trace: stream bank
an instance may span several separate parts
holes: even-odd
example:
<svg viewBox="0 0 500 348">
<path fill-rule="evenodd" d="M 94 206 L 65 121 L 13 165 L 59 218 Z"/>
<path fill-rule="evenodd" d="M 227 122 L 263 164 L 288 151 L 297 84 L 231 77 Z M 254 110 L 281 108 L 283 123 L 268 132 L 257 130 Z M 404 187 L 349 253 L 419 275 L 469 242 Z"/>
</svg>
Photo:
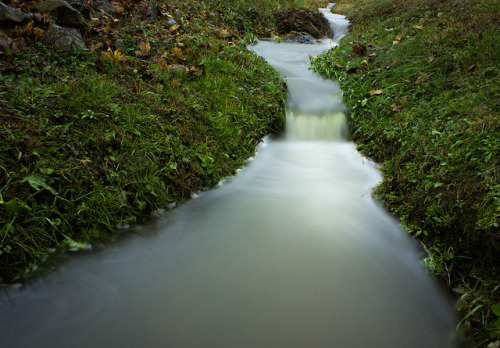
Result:
<svg viewBox="0 0 500 348">
<path fill-rule="evenodd" d="M 78 7 L 85 13 L 79 16 L 75 8 L 71 13 L 86 24 L 70 23 L 54 11 L 42 10 L 29 4 L 8 1 L 9 13 L 19 14 L 19 22 L 5 21 L 0 31 L 0 256 L 0 283 L 20 282 L 42 266 L 47 267 L 60 251 L 97 249 L 128 231 L 130 224 L 188 198 L 195 192 L 212 186 L 242 166 L 264 136 L 283 129 L 286 88 L 281 77 L 260 58 L 246 50 L 246 45 L 258 35 L 270 36 L 275 32 L 272 13 L 275 8 L 293 4 L 280 1 L 206 1 L 115 2 L 104 12 L 90 5 Z M 76 45 L 55 46 L 43 38 L 56 22 L 81 38 Z M 259 9 L 248 12 L 253 6 Z"/>
<path fill-rule="evenodd" d="M 352 137 L 360 151 L 381 164 L 385 179 L 375 192 L 393 213 L 399 217 L 410 233 L 425 243 L 433 256 L 428 267 L 461 296 L 458 306 L 467 318 L 463 324 L 480 347 L 499 340 L 500 330 L 499 258 L 500 248 L 499 172 L 500 164 L 500 129 L 498 89 L 499 67 L 498 3 L 494 1 L 378 1 L 345 0 L 338 3 L 334 11 L 347 15 L 353 25 L 350 34 L 340 42 L 340 46 L 312 62 L 315 70 L 324 76 L 339 81 L 354 122 Z"/>
</svg>

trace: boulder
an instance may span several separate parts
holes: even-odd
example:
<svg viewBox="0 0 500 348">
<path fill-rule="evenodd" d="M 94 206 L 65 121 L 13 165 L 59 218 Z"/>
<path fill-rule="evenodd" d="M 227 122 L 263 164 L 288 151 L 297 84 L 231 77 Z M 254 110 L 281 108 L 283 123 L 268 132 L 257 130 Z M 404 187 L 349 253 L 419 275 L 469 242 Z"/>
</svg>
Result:
<svg viewBox="0 0 500 348">
<path fill-rule="evenodd" d="M 0 3 L 0 26 L 5 27 L 14 27 L 17 25 L 23 25 L 28 23 L 32 20 L 30 16 L 18 9 L 10 7 L 1 2 Z"/>
<path fill-rule="evenodd" d="M 73 47 L 77 48 L 82 49 L 86 47 L 85 43 L 81 34 L 77 29 L 73 28 L 66 28 L 59 26 L 55 24 L 51 24 L 48 29 L 44 34 L 42 39 L 44 43 L 53 46 L 56 50 L 65 51 L 69 51 Z"/>
<path fill-rule="evenodd" d="M 37 9 L 45 9 L 49 11 L 54 18 L 57 25 L 61 26 L 78 27 L 84 25 L 85 21 L 81 13 L 70 5 L 68 2 L 60 0 L 47 0 L 41 2 L 36 5 Z"/>
<path fill-rule="evenodd" d="M 109 15 L 114 16 L 115 14 L 115 10 L 113 6 L 106 0 L 97 0 L 93 2 L 93 7 L 96 11 L 103 12 Z"/>
<path fill-rule="evenodd" d="M 79 11 L 85 19 L 90 19 L 91 17 L 91 13 L 93 10 L 91 7 L 83 3 L 77 2 L 73 2 L 69 4 L 75 9 Z"/>
<path fill-rule="evenodd" d="M 288 34 L 293 31 L 302 32 L 309 34 L 315 38 L 318 39 L 328 36 L 330 29 L 329 23 L 322 13 L 304 9 L 290 9 L 288 10 L 278 10 L 274 12 L 274 16 L 277 29 L 280 34 Z"/>
</svg>

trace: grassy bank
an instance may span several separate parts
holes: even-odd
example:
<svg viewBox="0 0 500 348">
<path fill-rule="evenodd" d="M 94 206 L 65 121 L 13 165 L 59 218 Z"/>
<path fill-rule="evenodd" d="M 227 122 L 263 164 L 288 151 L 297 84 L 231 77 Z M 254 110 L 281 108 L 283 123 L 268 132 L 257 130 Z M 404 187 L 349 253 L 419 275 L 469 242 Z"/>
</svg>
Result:
<svg viewBox="0 0 500 348">
<path fill-rule="evenodd" d="M 114 2 L 115 16 L 93 13 L 81 30 L 88 49 L 63 53 L 43 44 L 40 38 L 53 20 L 47 12 L 39 12 L 29 4 L 22 4 L 23 11 L 33 13 L 39 20 L 34 23 L 3 30 L 1 36 L 15 43 L 3 48 L 0 65 L 0 282 L 18 282 L 40 267 L 49 256 L 63 250 L 97 248 L 121 233 L 117 226 L 126 226 L 158 209 L 186 199 L 193 192 L 213 186 L 223 177 L 233 174 L 255 151 L 256 146 L 265 134 L 280 131 L 283 125 L 286 88 L 281 78 L 261 59 L 246 50 L 245 46 L 258 35 L 270 36 L 273 30 L 272 10 L 278 6 L 294 4 L 271 0 L 237 1 L 156 1 L 156 9 L 152 14 L 151 2 Z M 18 1 L 10 6 L 22 7 Z"/>
<path fill-rule="evenodd" d="M 452 0 L 346 0 L 338 2 L 333 12 L 346 14 L 352 23 L 351 33 L 342 40 L 339 47 L 313 61 L 314 69 L 324 76 L 339 80 L 354 121 L 352 136 L 361 152 L 381 163 L 385 179 L 375 192 L 390 210 L 398 216 L 411 234 L 422 240 L 434 256 L 428 266 L 451 286 L 464 294 L 457 305 L 468 316 L 464 324 L 480 347 L 499 339 L 500 329 L 499 259 L 500 251 L 500 187 L 499 183 L 500 147 L 499 87 L 500 67 L 499 3 L 491 0 L 456 1 Z"/>
</svg>

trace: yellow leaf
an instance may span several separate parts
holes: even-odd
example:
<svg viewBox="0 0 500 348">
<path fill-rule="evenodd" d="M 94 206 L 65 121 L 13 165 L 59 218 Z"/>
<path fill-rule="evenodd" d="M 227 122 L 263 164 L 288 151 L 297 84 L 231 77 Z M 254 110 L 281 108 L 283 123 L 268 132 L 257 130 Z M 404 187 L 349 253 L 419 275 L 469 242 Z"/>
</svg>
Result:
<svg viewBox="0 0 500 348">
<path fill-rule="evenodd" d="M 174 54 L 177 58 L 181 60 L 185 60 L 185 56 L 184 58 L 182 51 L 179 47 L 174 47 L 172 50 Z"/>
<path fill-rule="evenodd" d="M 177 25 L 172 25 L 169 29 L 170 32 L 173 32 L 177 30 L 180 26 L 181 25 L 175 24 Z"/>
<path fill-rule="evenodd" d="M 368 93 L 371 95 L 381 95 L 383 91 L 384 90 L 380 89 L 378 90 L 373 90 Z"/>
<path fill-rule="evenodd" d="M 34 28 L 33 31 L 33 35 L 37 38 L 41 38 L 43 36 L 44 32 L 44 30 L 39 28 Z"/>
<path fill-rule="evenodd" d="M 391 104 L 393 105 L 389 105 L 391 106 L 393 111 L 400 111 L 402 108 L 403 107 L 395 103 Z"/>
<path fill-rule="evenodd" d="M 112 51 L 109 47 L 107 51 L 102 53 L 102 57 L 111 61 L 112 63 L 117 64 L 124 60 L 124 58 L 119 50 Z"/>
<path fill-rule="evenodd" d="M 139 44 L 139 50 L 136 51 L 136 54 L 143 57 L 148 56 L 150 53 L 151 47 L 149 43 L 150 42 L 142 42 L 142 40 Z"/>
</svg>

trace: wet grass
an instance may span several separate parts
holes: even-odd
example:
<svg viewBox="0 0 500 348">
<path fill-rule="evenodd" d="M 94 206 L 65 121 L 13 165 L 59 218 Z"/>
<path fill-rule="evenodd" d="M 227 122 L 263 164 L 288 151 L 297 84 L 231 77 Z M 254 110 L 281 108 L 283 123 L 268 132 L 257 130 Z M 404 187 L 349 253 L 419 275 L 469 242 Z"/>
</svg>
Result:
<svg viewBox="0 0 500 348">
<path fill-rule="evenodd" d="M 463 1 L 441 0 L 404 0 L 350 1 L 339 1 L 333 12 L 347 14 L 353 25 L 351 33 L 341 41 L 340 48 L 332 50 L 313 62 L 315 70 L 323 75 L 340 81 L 354 124 L 352 135 L 360 151 L 382 164 L 385 179 L 375 192 L 390 210 L 399 217 L 410 233 L 426 243 L 434 254 L 433 271 L 464 294 L 458 305 L 468 315 L 462 324 L 481 346 L 499 339 L 500 328 L 497 314 L 493 309 L 499 301 L 498 263 L 500 251 L 500 193 L 499 176 L 500 156 L 499 79 L 500 75 L 499 6 L 497 2 L 488 0 Z"/>
<path fill-rule="evenodd" d="M 98 248 L 125 232 L 116 226 L 126 226 L 148 216 L 151 212 L 188 198 L 191 193 L 213 186 L 222 178 L 232 174 L 253 154 L 262 137 L 271 132 L 278 132 L 283 128 L 286 90 L 283 80 L 260 58 L 244 48 L 259 35 L 271 36 L 273 32 L 272 9 L 282 5 L 294 5 L 271 0 L 256 1 L 156 1 L 165 15 L 157 19 L 145 16 L 146 4 L 123 2 L 124 9 L 114 18 L 103 16 L 89 23 L 83 32 L 89 49 L 67 53 L 57 52 L 43 45 L 30 28 L 18 28 L 6 34 L 24 38 L 26 46 L 18 52 L 7 51 L 0 61 L 0 280 L 7 283 L 24 280 L 64 250 Z M 167 23 L 173 17 L 178 24 Z M 47 29 L 44 23 L 38 29 Z"/>
</svg>

